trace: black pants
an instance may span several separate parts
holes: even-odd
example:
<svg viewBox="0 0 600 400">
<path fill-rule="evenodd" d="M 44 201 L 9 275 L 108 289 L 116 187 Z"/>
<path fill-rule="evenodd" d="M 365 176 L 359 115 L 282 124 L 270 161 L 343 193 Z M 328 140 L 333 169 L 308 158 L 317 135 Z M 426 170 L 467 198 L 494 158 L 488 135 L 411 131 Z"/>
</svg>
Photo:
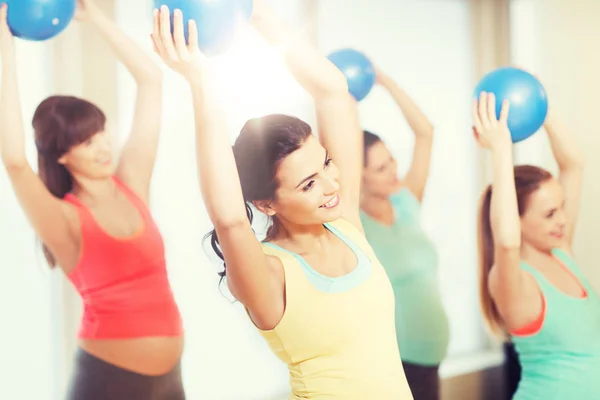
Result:
<svg viewBox="0 0 600 400">
<path fill-rule="evenodd" d="M 425 366 L 403 362 L 404 371 L 413 396 L 414 400 L 439 400 L 440 396 L 439 389 L 439 383 L 438 366 Z"/>
<path fill-rule="evenodd" d="M 504 363 L 504 371 L 506 390 L 506 399 L 511 400 L 516 391 L 521 377 L 521 367 L 519 361 L 518 354 L 515 349 L 513 344 L 507 341 L 504 345 L 504 354 L 505 358 Z"/>
<path fill-rule="evenodd" d="M 173 370 L 163 375 L 157 376 L 142 375 L 116 366 L 106 362 L 80 349 L 76 357 L 75 371 L 67 399 L 72 400 L 185 400 L 185 396 L 181 376 L 181 372 L 179 363 Z"/>
</svg>

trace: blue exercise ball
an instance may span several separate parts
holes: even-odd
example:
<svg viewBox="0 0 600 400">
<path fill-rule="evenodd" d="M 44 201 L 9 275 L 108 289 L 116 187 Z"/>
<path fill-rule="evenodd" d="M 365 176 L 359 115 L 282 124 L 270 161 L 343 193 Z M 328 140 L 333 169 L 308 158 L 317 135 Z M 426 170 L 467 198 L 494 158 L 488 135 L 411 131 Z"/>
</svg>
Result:
<svg viewBox="0 0 600 400">
<path fill-rule="evenodd" d="M 523 70 L 512 67 L 505 67 L 494 70 L 483 77 L 474 91 L 474 97 L 478 98 L 481 92 L 495 93 L 496 101 L 496 113 L 499 118 L 503 100 L 509 100 L 510 106 L 508 121 L 508 126 L 510 130 L 513 143 L 519 142 L 526 139 L 538 131 L 545 121 L 548 109 L 548 101 L 545 89 L 535 76 Z"/>
<path fill-rule="evenodd" d="M 173 21 L 173 12 L 177 9 L 181 10 L 183 16 L 185 37 L 188 38 L 188 21 L 191 19 L 196 22 L 198 33 L 198 43 L 199 47 L 204 54 L 208 56 L 215 55 L 226 51 L 232 42 L 240 21 L 249 18 L 253 4 L 252 0 L 154 0 L 154 7 L 159 9 L 163 5 L 167 6 L 171 14 L 171 24 Z"/>
<path fill-rule="evenodd" d="M 373 64 L 365 55 L 358 51 L 351 49 L 340 49 L 329 54 L 327 57 L 331 62 L 339 68 L 346 77 L 350 92 L 357 101 L 363 100 L 370 92 L 374 85 L 376 80 L 376 76 Z"/>
<path fill-rule="evenodd" d="M 22 39 L 34 41 L 42 41 L 55 37 L 65 29 L 73 19 L 76 8 L 77 0 L 1 0 L 0 3 L 6 3 L 8 7 L 7 21 L 13 35 Z"/>
</svg>

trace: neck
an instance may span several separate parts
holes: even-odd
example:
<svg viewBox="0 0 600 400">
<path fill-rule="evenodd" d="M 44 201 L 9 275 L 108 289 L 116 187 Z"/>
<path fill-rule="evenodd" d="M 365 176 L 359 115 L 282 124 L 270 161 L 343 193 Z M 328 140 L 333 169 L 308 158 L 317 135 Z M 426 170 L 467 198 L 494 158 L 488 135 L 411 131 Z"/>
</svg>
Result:
<svg viewBox="0 0 600 400">
<path fill-rule="evenodd" d="M 95 203 L 105 198 L 111 198 L 115 196 L 117 189 L 115 182 L 111 178 L 93 179 L 76 175 L 73 175 L 73 194 L 79 198 L 84 199 L 92 203 Z"/>
<path fill-rule="evenodd" d="M 285 220 L 280 219 L 276 222 L 278 223 L 276 235 L 273 239 L 277 244 L 289 250 L 299 254 L 318 251 L 328 239 L 327 230 L 323 224 L 303 225 L 296 224 Z"/>
<path fill-rule="evenodd" d="M 391 203 L 389 197 L 367 192 L 362 192 L 360 200 L 360 208 L 365 212 L 370 215 L 381 215 L 386 209 L 388 212 L 391 207 Z"/>
<path fill-rule="evenodd" d="M 537 260 L 542 260 L 550 258 L 548 257 L 553 257 L 551 249 L 546 250 L 542 250 L 530 244 L 526 243 L 522 243 L 521 248 L 520 254 L 522 259 L 530 263 L 535 265 Z"/>
</svg>

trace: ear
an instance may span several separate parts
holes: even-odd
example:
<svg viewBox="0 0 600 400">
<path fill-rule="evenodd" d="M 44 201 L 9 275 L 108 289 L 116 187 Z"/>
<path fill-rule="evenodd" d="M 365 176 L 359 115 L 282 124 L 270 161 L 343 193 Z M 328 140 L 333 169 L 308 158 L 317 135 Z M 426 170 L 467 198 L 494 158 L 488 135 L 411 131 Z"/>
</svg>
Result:
<svg viewBox="0 0 600 400">
<path fill-rule="evenodd" d="M 61 156 L 57 161 L 58 163 L 62 165 L 66 165 L 67 161 L 67 156 L 65 155 Z"/>
<path fill-rule="evenodd" d="M 252 202 L 255 207 L 261 212 L 271 217 L 275 215 L 276 213 L 272 205 L 272 202 L 267 200 L 263 200 L 261 201 L 256 201 Z"/>
</svg>

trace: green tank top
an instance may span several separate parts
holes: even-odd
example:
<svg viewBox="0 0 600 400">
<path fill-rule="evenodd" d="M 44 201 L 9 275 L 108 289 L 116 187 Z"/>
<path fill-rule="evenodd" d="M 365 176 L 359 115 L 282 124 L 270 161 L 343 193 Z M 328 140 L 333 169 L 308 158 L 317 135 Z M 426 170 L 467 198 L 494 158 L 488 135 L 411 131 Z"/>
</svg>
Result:
<svg viewBox="0 0 600 400">
<path fill-rule="evenodd" d="M 438 257 L 434 245 L 423 230 L 420 223 L 420 203 L 409 189 L 404 188 L 390 198 L 395 214 L 394 223 L 390 226 L 383 225 L 361 211 L 361 218 L 366 237 L 386 271 L 393 286 L 395 297 L 395 319 L 397 338 L 402 360 L 414 364 L 429 366 L 439 365 L 446 355 L 449 341 L 449 325 L 438 288 L 437 275 Z"/>
<path fill-rule="evenodd" d="M 578 279 L 587 292 L 587 298 L 577 298 L 564 294 L 546 279 L 541 272 L 521 261 L 521 268 L 531 274 L 537 282 L 545 299 L 546 311 L 542 327 L 538 333 L 525 336 L 511 336 L 518 354 L 522 369 L 522 377 L 513 400 L 600 400 L 600 299 L 574 261 L 562 250 L 556 249 L 552 252 Z"/>
</svg>

